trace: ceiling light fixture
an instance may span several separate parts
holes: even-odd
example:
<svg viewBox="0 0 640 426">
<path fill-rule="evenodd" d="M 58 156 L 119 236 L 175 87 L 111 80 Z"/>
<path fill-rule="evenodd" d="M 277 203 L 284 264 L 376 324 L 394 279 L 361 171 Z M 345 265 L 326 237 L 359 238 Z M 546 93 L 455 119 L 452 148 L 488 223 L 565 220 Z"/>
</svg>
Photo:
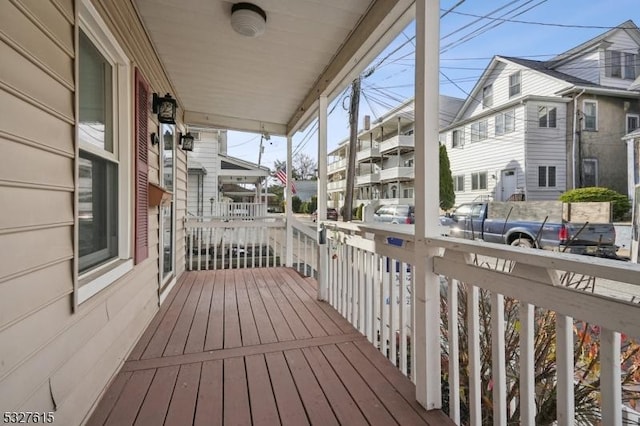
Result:
<svg viewBox="0 0 640 426">
<path fill-rule="evenodd" d="M 265 30 L 267 16 L 263 9 L 256 5 L 251 3 L 242 2 L 233 4 L 231 12 L 231 27 L 238 33 L 247 37 L 257 37 L 263 34 Z"/>
</svg>

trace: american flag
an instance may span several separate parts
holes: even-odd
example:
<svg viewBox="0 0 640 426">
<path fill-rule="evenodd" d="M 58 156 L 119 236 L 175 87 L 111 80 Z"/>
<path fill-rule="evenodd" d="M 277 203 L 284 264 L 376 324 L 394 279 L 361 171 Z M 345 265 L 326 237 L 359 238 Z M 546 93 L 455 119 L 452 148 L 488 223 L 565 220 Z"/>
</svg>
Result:
<svg viewBox="0 0 640 426">
<path fill-rule="evenodd" d="M 280 180 L 282 184 L 286 187 L 287 183 L 287 176 L 286 169 L 281 169 L 276 171 L 275 176 L 278 180 Z M 292 194 L 296 194 L 296 191 L 295 184 L 292 179 L 291 186 Z"/>
</svg>

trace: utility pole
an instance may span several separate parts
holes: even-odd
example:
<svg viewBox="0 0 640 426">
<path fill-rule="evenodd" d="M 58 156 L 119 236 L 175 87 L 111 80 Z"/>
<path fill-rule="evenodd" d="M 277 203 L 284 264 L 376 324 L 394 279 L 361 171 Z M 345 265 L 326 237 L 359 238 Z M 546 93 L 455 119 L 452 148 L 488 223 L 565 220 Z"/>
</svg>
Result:
<svg viewBox="0 0 640 426">
<path fill-rule="evenodd" d="M 256 188 L 256 198 L 258 203 L 262 203 L 262 182 L 261 180 L 257 183 Z M 258 165 L 260 168 L 262 155 L 264 151 L 264 147 L 263 143 L 265 138 L 263 133 L 261 136 L 258 160 Z M 266 178 L 265 180 L 265 187 L 266 185 Z"/>
<path fill-rule="evenodd" d="M 347 222 L 352 220 L 353 200 L 353 194 L 355 183 L 355 170 L 357 141 L 358 119 L 359 105 L 361 85 L 361 76 L 359 76 L 352 82 L 351 89 L 351 93 L 349 114 L 350 132 L 347 171 L 346 188 L 344 210 L 343 221 Z"/>
</svg>

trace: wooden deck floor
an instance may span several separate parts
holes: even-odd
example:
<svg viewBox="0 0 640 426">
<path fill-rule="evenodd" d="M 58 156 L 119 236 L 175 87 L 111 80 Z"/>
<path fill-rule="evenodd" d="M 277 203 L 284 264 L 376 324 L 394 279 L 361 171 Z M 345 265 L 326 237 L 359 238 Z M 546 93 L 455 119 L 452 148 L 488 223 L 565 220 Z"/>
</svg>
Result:
<svg viewBox="0 0 640 426">
<path fill-rule="evenodd" d="M 257 425 L 408 424 L 451 425 L 451 421 L 440 411 L 426 411 L 414 401 L 414 386 L 361 335 L 329 305 L 315 300 L 315 280 L 301 277 L 289 268 L 269 268 L 184 273 L 103 397 L 89 421 L 88 425 L 230 425 L 253 424 Z"/>
</svg>

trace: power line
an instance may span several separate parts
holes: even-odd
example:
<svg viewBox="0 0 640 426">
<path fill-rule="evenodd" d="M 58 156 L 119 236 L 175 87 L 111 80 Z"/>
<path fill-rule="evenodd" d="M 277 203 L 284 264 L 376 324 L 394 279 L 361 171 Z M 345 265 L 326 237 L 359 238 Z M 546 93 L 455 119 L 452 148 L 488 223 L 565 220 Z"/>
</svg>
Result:
<svg viewBox="0 0 640 426">
<path fill-rule="evenodd" d="M 517 23 L 522 24 L 533 25 L 546 26 L 566 28 L 589 29 L 608 29 L 606 30 L 615 29 L 630 29 L 628 28 L 619 26 L 609 26 L 587 25 L 567 24 L 549 23 L 545 22 L 531 21 L 517 20 L 505 18 L 494 18 L 486 16 L 482 16 L 468 13 L 451 11 L 452 13 L 464 16 L 482 18 L 495 21 Z"/>
</svg>

